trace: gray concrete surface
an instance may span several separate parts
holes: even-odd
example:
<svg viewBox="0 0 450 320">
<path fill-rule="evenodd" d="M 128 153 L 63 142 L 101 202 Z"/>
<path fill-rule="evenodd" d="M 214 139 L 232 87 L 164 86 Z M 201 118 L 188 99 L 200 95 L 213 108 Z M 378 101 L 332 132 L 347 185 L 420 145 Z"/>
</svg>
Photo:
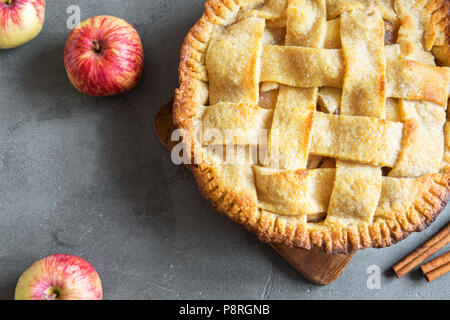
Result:
<svg viewBox="0 0 450 320">
<path fill-rule="evenodd" d="M 400 279 L 394 277 L 389 267 L 450 221 L 448 211 L 442 213 L 436 222 L 424 232 L 415 234 L 392 248 L 362 251 L 357 254 L 340 279 L 328 286 L 318 287 L 307 282 L 266 245 L 223 216 L 215 212 L 197 190 L 195 183 L 186 169 L 171 164 L 169 154 L 158 142 L 153 133 L 152 119 L 158 108 L 170 99 L 177 84 L 178 52 L 185 34 L 202 13 L 203 0 L 96 0 L 47 0 L 47 16 L 43 33 L 31 43 L 16 49 L 0 53 L 0 299 L 12 299 L 17 278 L 33 261 L 53 253 L 69 253 L 81 256 L 91 262 L 98 271 L 103 282 L 105 299 L 407 299 L 434 299 L 449 298 L 450 275 L 428 284 L 417 270 Z M 145 51 L 145 74 L 139 86 L 128 94 L 110 98 L 92 98 L 79 94 L 68 81 L 63 64 L 63 48 L 68 31 L 66 24 L 68 5 L 80 6 L 82 19 L 101 14 L 116 15 L 132 23 L 140 31 Z M 370 265 L 378 265 L 381 273 L 380 289 L 369 289 L 367 285 Z"/>
</svg>

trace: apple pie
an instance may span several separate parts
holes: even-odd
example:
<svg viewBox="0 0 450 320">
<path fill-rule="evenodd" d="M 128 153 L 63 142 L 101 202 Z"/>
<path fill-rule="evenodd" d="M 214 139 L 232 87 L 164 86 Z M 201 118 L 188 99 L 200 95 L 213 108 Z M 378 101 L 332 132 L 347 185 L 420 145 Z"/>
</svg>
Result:
<svg viewBox="0 0 450 320">
<path fill-rule="evenodd" d="M 216 209 L 253 232 L 263 241 L 308 249 L 315 245 L 330 253 L 344 253 L 363 248 L 389 246 L 426 227 L 436 219 L 448 200 L 450 188 L 450 123 L 447 114 L 450 77 L 449 0 L 208 0 L 202 17 L 189 32 L 183 44 L 179 69 L 179 83 L 173 109 L 173 121 L 182 136 L 182 149 L 178 149 L 186 165 L 191 169 L 203 194 Z"/>
</svg>

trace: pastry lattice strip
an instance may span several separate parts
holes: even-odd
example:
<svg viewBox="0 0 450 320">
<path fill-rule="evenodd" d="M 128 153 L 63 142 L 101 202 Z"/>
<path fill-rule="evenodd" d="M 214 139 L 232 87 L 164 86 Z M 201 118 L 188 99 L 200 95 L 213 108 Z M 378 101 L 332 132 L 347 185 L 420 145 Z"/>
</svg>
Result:
<svg viewBox="0 0 450 320">
<path fill-rule="evenodd" d="M 311 145 L 309 150 L 310 154 L 380 166 L 394 167 L 401 148 L 403 127 L 403 123 L 383 120 L 371 117 L 349 116 L 332 115 L 318 112 L 314 116 L 314 125 L 311 131 Z M 210 107 L 203 107 L 203 111 L 200 110 L 202 126 L 202 139 L 203 145 L 259 145 L 261 132 L 269 132 L 274 110 L 262 108 L 255 105 L 243 104 L 220 103 Z M 284 130 L 276 129 L 276 135 L 281 141 L 290 139 L 296 132 L 301 139 L 290 141 L 288 145 L 279 145 L 280 151 L 284 158 L 278 159 L 283 167 L 293 163 L 299 163 L 298 159 L 303 159 L 303 164 L 289 169 L 306 168 L 307 154 L 302 153 L 310 142 L 304 140 L 300 133 L 309 129 L 306 122 L 298 121 L 298 126 L 293 127 L 289 126 Z M 296 113 L 297 119 L 303 120 L 301 111 Z M 275 154 L 277 147 L 273 146 Z M 284 139 L 279 137 L 285 135 Z"/>
</svg>

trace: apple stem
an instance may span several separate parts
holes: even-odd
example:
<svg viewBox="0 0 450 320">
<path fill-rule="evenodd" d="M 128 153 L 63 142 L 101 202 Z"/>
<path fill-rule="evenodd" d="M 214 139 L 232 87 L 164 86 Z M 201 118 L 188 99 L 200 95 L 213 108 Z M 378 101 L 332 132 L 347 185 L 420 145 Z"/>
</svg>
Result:
<svg viewBox="0 0 450 320">
<path fill-rule="evenodd" d="M 101 47 L 100 44 L 98 40 L 93 40 L 94 50 L 98 53 L 102 52 L 101 51 Z"/>
<path fill-rule="evenodd" d="M 12 5 L 13 4 L 13 0 L 6 0 L 5 3 L 7 5 Z"/>
<path fill-rule="evenodd" d="M 56 300 L 57 296 L 55 293 L 53 293 L 49 295 L 47 294 L 45 294 L 42 296 L 43 300 Z"/>
</svg>

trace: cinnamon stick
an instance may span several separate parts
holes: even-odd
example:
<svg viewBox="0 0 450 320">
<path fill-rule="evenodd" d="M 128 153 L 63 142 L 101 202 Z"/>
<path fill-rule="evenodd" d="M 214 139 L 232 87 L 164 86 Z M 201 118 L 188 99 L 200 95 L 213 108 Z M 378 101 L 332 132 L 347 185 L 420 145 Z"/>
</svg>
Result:
<svg viewBox="0 0 450 320">
<path fill-rule="evenodd" d="M 443 247 L 450 241 L 450 222 L 441 230 L 429 240 L 406 257 L 395 265 L 393 269 L 397 277 L 399 278 L 403 276 Z"/>
<path fill-rule="evenodd" d="M 450 251 L 446 253 L 425 264 L 421 265 L 420 267 L 423 273 L 424 274 L 428 273 L 433 270 L 440 267 L 445 264 L 450 262 Z"/>
<path fill-rule="evenodd" d="M 427 263 L 420 266 L 422 272 L 425 276 L 429 282 L 441 276 L 450 271 L 450 252 L 448 252 Z"/>
<path fill-rule="evenodd" d="M 449 272 L 450 270 L 450 262 L 430 272 L 425 274 L 425 276 L 428 282 L 430 282 Z"/>
</svg>

